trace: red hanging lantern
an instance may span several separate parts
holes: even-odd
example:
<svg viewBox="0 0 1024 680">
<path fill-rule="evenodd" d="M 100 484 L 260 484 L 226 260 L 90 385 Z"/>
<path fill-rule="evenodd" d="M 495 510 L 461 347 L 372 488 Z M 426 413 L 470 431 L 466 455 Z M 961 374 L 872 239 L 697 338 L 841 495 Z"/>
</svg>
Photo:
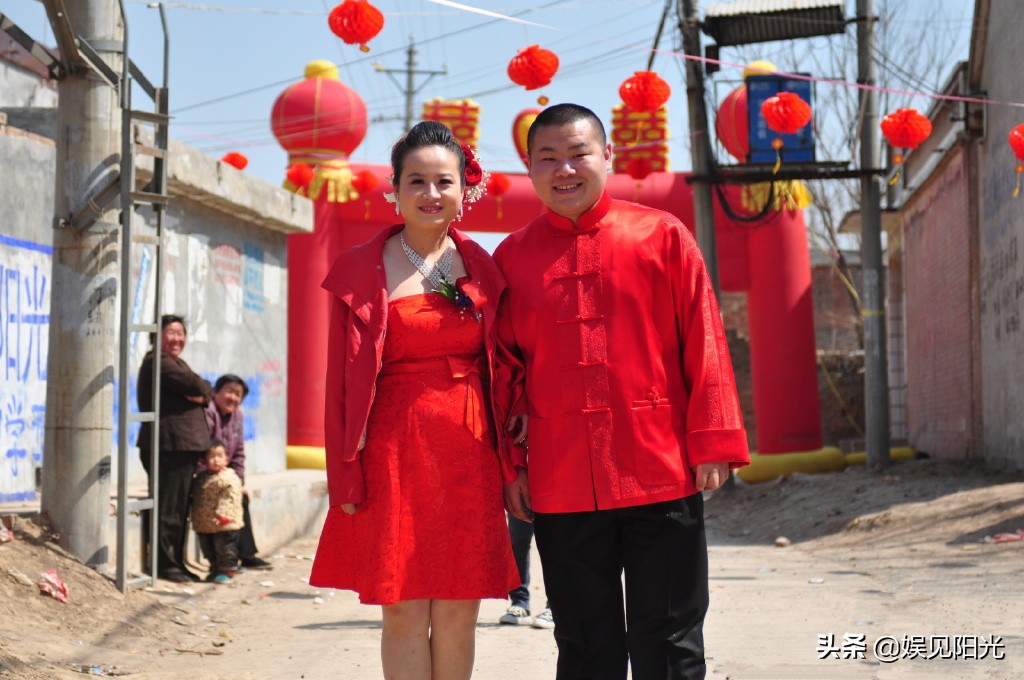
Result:
<svg viewBox="0 0 1024 680">
<path fill-rule="evenodd" d="M 769 128 L 780 135 L 787 134 L 794 134 L 810 122 L 812 115 L 810 105 L 793 92 L 784 91 L 766 99 L 761 106 L 761 112 Z M 777 159 L 773 172 L 777 172 L 781 164 L 781 150 L 784 142 L 780 136 L 772 141 L 772 147 L 777 151 Z"/>
<path fill-rule="evenodd" d="M 770 129 L 780 134 L 794 134 L 810 122 L 811 118 L 811 109 L 808 103 L 796 94 L 791 92 L 781 92 L 763 101 L 761 111 Z M 778 144 L 773 144 L 776 148 L 781 147 L 781 139 Z"/>
<path fill-rule="evenodd" d="M 239 170 L 243 170 L 248 164 L 248 158 L 241 153 L 232 151 L 225 154 L 220 158 L 221 162 L 231 165 Z"/>
<path fill-rule="evenodd" d="M 331 11 L 328 18 L 329 29 L 347 44 L 359 44 L 361 52 L 367 52 L 371 50 L 365 43 L 375 37 L 382 29 L 384 22 L 383 14 L 367 0 L 345 0 Z"/>
<path fill-rule="evenodd" d="M 881 130 L 891 146 L 898 149 L 914 149 L 929 136 L 932 130 L 932 125 L 929 119 L 912 108 L 899 109 L 883 117 L 880 123 Z M 893 186 L 898 180 L 900 175 L 898 166 L 904 162 L 905 155 L 897 150 L 892 159 L 897 168 L 888 183 Z"/>
<path fill-rule="evenodd" d="M 1014 127 L 1010 132 L 1008 136 L 1008 141 L 1018 161 L 1015 167 L 1017 175 L 1017 180 L 1015 189 L 1013 195 L 1016 198 L 1020 193 L 1021 174 L 1024 173 L 1024 123 Z"/>
<path fill-rule="evenodd" d="M 502 205 L 503 201 L 502 197 L 511 187 L 511 181 L 508 176 L 500 172 L 491 173 L 486 183 L 486 193 L 494 196 L 497 204 L 496 213 L 497 219 L 502 219 L 503 215 Z"/>
<path fill-rule="evenodd" d="M 654 71 L 638 71 L 620 85 L 619 94 L 623 101 L 630 110 L 638 112 L 654 112 L 666 103 L 671 95 L 671 90 L 667 82 L 662 79 Z"/>
<path fill-rule="evenodd" d="M 511 181 L 505 173 L 495 172 L 490 175 L 486 185 L 487 193 L 499 198 L 511 188 Z"/>
<path fill-rule="evenodd" d="M 352 180 L 352 186 L 364 199 L 364 220 L 369 220 L 370 216 L 370 201 L 367 194 L 375 188 L 379 183 L 379 179 L 372 171 L 364 169 L 354 174 Z"/>
<path fill-rule="evenodd" d="M 626 164 L 626 173 L 632 178 L 639 181 L 643 180 L 653 172 L 652 165 L 648 159 L 644 158 L 633 158 Z"/>
<path fill-rule="evenodd" d="M 528 90 L 538 89 L 549 84 L 559 67 L 559 59 L 554 52 L 541 48 L 537 44 L 520 49 L 508 64 L 507 73 L 512 81 Z M 542 106 L 546 105 L 549 101 L 546 96 L 541 95 L 537 101 Z"/>
<path fill-rule="evenodd" d="M 380 183 L 378 178 L 371 170 L 362 170 L 354 174 L 352 182 L 352 187 L 362 195 L 374 189 Z"/>
<path fill-rule="evenodd" d="M 286 180 L 298 190 L 304 191 L 310 185 L 314 178 L 314 170 L 309 164 L 302 162 L 297 162 L 289 166 L 286 171 Z"/>
<path fill-rule="evenodd" d="M 903 149 L 914 149 L 930 135 L 932 130 L 932 125 L 929 119 L 914 109 L 907 108 L 898 110 L 883 117 L 880 124 L 882 132 L 892 147 Z M 893 158 L 894 163 L 901 164 L 905 158 L 898 152 Z"/>
</svg>

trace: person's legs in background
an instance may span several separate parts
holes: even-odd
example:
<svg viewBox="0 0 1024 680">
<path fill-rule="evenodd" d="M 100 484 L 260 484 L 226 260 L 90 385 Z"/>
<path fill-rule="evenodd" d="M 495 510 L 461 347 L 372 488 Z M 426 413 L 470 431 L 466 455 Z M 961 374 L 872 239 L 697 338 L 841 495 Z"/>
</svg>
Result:
<svg viewBox="0 0 1024 680">
<path fill-rule="evenodd" d="M 500 617 L 499 624 L 516 625 L 530 622 L 530 548 L 534 532 L 532 523 L 524 521 L 507 514 L 509 530 L 513 553 L 520 577 L 520 586 L 509 592 L 510 605 L 505 614 Z"/>
<path fill-rule="evenodd" d="M 193 475 L 197 461 L 202 456 L 202 452 L 160 451 L 159 480 L 158 529 L 155 544 L 157 552 L 157 573 L 159 577 L 174 581 L 199 581 L 199 577 L 188 570 L 185 565 L 186 543 L 188 531 L 187 520 Z"/>
<path fill-rule="evenodd" d="M 252 529 L 252 523 L 249 508 L 249 498 L 247 494 L 242 498 L 243 510 L 243 526 L 240 531 L 238 549 L 240 557 L 240 563 L 243 568 L 266 570 L 272 569 L 273 565 L 268 561 L 257 556 L 259 552 L 256 545 Z"/>
</svg>

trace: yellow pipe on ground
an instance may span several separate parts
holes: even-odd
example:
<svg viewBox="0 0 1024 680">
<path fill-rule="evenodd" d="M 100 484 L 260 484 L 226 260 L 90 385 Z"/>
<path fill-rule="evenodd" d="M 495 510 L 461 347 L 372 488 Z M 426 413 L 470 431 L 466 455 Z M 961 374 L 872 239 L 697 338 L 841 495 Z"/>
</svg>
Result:
<svg viewBox="0 0 1024 680">
<path fill-rule="evenodd" d="M 843 455 L 838 448 L 830 447 L 812 451 L 774 454 L 751 454 L 751 464 L 736 471 L 740 479 L 748 483 L 759 483 L 796 473 L 817 473 L 842 471 L 849 465 L 865 464 L 867 453 L 859 452 Z M 916 457 L 917 452 L 909 447 L 895 447 L 890 450 L 890 460 L 912 459 Z"/>
<path fill-rule="evenodd" d="M 895 447 L 890 449 L 890 460 L 905 460 L 917 458 L 917 451 L 910 447 Z M 848 454 L 845 456 L 847 465 L 862 465 L 866 463 L 867 456 L 866 452 L 861 451 Z"/>
<path fill-rule="evenodd" d="M 326 462 L 325 449 L 321 447 L 297 446 L 286 446 L 286 465 L 287 469 L 317 469 L 321 470 L 326 469 Z"/>
<path fill-rule="evenodd" d="M 834 472 L 843 470 L 846 466 L 846 459 L 839 449 L 832 447 L 826 447 L 812 451 L 772 454 L 751 454 L 751 464 L 736 471 L 737 475 L 746 483 L 758 483 L 768 481 L 797 472 L 808 473 Z"/>
</svg>

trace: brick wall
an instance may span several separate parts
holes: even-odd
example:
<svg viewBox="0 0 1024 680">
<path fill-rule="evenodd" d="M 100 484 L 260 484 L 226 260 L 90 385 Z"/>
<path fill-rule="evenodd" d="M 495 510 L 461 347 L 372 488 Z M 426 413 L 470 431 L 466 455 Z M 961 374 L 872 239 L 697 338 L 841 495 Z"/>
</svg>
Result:
<svg viewBox="0 0 1024 680">
<path fill-rule="evenodd" d="M 926 185 L 917 192 L 905 208 L 902 268 L 906 304 L 904 309 L 906 348 L 906 411 L 908 438 L 912 446 L 939 458 L 963 458 L 971 455 L 971 422 L 972 416 L 970 274 L 969 203 L 966 156 L 960 148 L 954 149 Z"/>
</svg>

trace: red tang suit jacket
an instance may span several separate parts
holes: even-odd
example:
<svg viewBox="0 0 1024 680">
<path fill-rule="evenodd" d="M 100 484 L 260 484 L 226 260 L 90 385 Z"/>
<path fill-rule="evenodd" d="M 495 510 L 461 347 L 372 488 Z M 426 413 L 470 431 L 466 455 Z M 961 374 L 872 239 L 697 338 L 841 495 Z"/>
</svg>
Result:
<svg viewBox="0 0 1024 680">
<path fill-rule="evenodd" d="M 617 200 L 605 193 L 595 206 L 579 218 L 577 225 L 549 210 L 503 241 L 494 256 L 508 284 L 499 307 L 495 409 L 499 424 L 520 413 L 529 413 L 529 454 L 506 441 L 501 448 L 505 469 L 527 468 L 532 507 L 539 512 L 574 512 L 634 506 L 685 497 L 696 492 L 692 468 L 700 463 L 727 462 L 732 469 L 749 463 L 748 447 L 724 330 L 706 267 L 696 243 L 683 224 L 668 213 Z"/>
</svg>

